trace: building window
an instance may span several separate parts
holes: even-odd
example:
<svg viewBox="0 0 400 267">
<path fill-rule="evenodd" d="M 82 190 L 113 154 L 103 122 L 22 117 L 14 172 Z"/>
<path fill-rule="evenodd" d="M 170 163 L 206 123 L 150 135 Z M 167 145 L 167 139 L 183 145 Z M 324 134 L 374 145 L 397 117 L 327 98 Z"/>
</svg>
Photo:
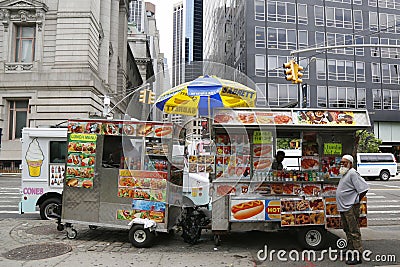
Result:
<svg viewBox="0 0 400 267">
<path fill-rule="evenodd" d="M 375 47 L 371 47 L 371 57 L 379 57 L 380 55 L 379 51 L 379 47 L 377 46 Z M 371 37 L 370 40 L 370 44 L 374 44 L 378 45 L 379 43 L 379 38 L 377 37 Z"/>
<path fill-rule="evenodd" d="M 316 69 L 317 79 L 320 80 L 325 80 L 326 78 L 326 70 L 325 59 L 320 59 L 319 57 L 316 61 Z"/>
<path fill-rule="evenodd" d="M 258 76 L 265 77 L 266 75 L 266 56 L 264 55 L 255 55 L 255 75 Z"/>
<path fill-rule="evenodd" d="M 354 36 L 354 43 L 360 45 L 364 44 L 364 37 L 362 36 L 356 36 L 358 35 Z M 358 56 L 364 56 L 364 48 L 360 47 L 356 47 L 355 50 L 355 54 Z"/>
<path fill-rule="evenodd" d="M 258 83 L 256 84 L 257 98 L 257 106 L 266 106 L 267 102 L 266 93 L 266 84 L 264 83 Z"/>
<path fill-rule="evenodd" d="M 357 61 L 356 64 L 356 76 L 357 82 L 365 82 L 365 64 L 366 63 Z"/>
<path fill-rule="evenodd" d="M 354 22 L 354 26 L 355 30 L 362 30 L 363 28 L 363 24 L 362 11 L 358 10 L 353 10 Z"/>
<path fill-rule="evenodd" d="M 399 93 L 400 91 L 396 90 L 393 90 L 383 89 L 383 109 L 390 110 L 399 110 Z"/>
<path fill-rule="evenodd" d="M 265 28 L 264 27 L 260 27 L 256 26 L 255 29 L 255 47 L 258 48 L 265 48 L 266 46 Z"/>
<path fill-rule="evenodd" d="M 317 107 L 322 107 L 326 108 L 327 106 L 327 90 L 326 86 L 317 86 Z"/>
<path fill-rule="evenodd" d="M 297 17 L 298 21 L 298 24 L 302 24 L 307 25 L 308 23 L 307 9 L 307 5 L 305 4 L 299 4 L 297 5 L 298 9 L 298 13 Z"/>
<path fill-rule="evenodd" d="M 372 78 L 372 82 L 375 83 L 380 83 L 381 79 L 380 70 L 380 64 L 378 63 L 373 63 L 375 62 L 371 63 Z"/>
<path fill-rule="evenodd" d="M 378 20 L 377 13 L 375 12 L 369 12 L 369 25 L 370 31 L 376 32 L 377 30 L 378 32 Z"/>
<path fill-rule="evenodd" d="M 366 108 L 366 89 L 364 88 L 357 88 L 357 108 Z"/>
<path fill-rule="evenodd" d="M 280 106 L 280 105 L 289 103 L 293 101 L 297 101 L 298 99 L 298 90 L 297 85 L 285 84 L 268 84 L 268 102 L 269 106 L 273 107 L 274 106 Z"/>
<path fill-rule="evenodd" d="M 382 63 L 382 83 L 389 84 L 399 84 L 399 73 L 398 71 L 399 65 L 395 64 Z"/>
<path fill-rule="evenodd" d="M 387 58 L 398 59 L 400 56 L 400 49 L 398 48 L 394 48 L 394 47 L 392 48 L 381 48 L 382 53 L 381 56 L 383 58 Z M 391 45 L 396 46 L 396 45 L 399 46 L 400 44 L 400 40 L 397 39 L 381 38 L 380 41 L 381 44 Z M 379 39 L 377 38 L 373 41 L 378 42 Z"/>
<path fill-rule="evenodd" d="M 299 30 L 298 33 L 298 48 L 300 49 L 309 47 L 308 46 L 308 31 L 304 30 Z"/>
<path fill-rule="evenodd" d="M 281 2 L 271 1 L 267 1 L 268 16 L 267 19 L 269 21 L 277 22 L 292 23 L 296 23 L 296 7 L 294 3 Z"/>
<path fill-rule="evenodd" d="M 373 99 L 373 109 L 381 110 L 382 108 L 381 91 L 380 89 L 372 89 Z"/>
<path fill-rule="evenodd" d="M 356 107 L 355 94 L 355 88 L 345 87 L 339 87 L 329 86 L 328 91 L 329 107 L 334 108 L 354 108 Z"/>
<path fill-rule="evenodd" d="M 275 49 L 293 50 L 297 49 L 296 33 L 296 29 L 286 29 L 268 28 L 268 34 L 267 32 L 268 40 L 268 48 Z"/>
<path fill-rule="evenodd" d="M 263 0 L 255 0 L 254 4 L 255 6 L 255 20 L 261 21 L 265 21 L 265 1 Z"/>
<path fill-rule="evenodd" d="M 331 7 L 326 7 L 326 26 L 328 27 L 343 28 L 352 29 L 353 27 L 352 17 L 352 13 L 351 9 L 347 9 Z"/>
<path fill-rule="evenodd" d="M 341 60 L 328 60 L 328 78 L 329 80 L 348 81 L 354 81 L 355 73 L 353 61 Z"/>
<path fill-rule="evenodd" d="M 33 26 L 28 26 L 16 25 L 15 28 L 15 59 L 14 57 L 15 62 L 30 62 L 34 61 L 35 48 L 35 29 L 37 29 Z"/>
<path fill-rule="evenodd" d="M 361 36 L 354 36 L 354 39 L 352 34 L 329 33 L 327 33 L 327 34 L 327 45 L 330 46 L 346 45 L 351 44 L 363 44 L 363 37 Z M 336 49 L 332 49 L 328 50 L 328 53 L 337 54 L 353 55 L 354 53 L 354 49 L 352 48 L 338 48 Z M 362 48 L 356 48 L 356 54 L 360 56 L 364 56 L 364 49 Z M 316 36 L 319 40 L 323 38 L 324 33 L 320 32 L 316 32 Z"/>
<path fill-rule="evenodd" d="M 22 129 L 27 126 L 27 121 L 29 109 L 28 104 L 28 100 L 9 100 L 8 111 L 9 109 L 8 116 L 8 123 L 9 121 L 8 130 L 8 139 L 11 140 L 17 139 L 22 137 Z"/>
<path fill-rule="evenodd" d="M 316 6 L 315 5 L 314 10 L 315 26 L 324 26 L 324 8 L 321 6 Z"/>
</svg>

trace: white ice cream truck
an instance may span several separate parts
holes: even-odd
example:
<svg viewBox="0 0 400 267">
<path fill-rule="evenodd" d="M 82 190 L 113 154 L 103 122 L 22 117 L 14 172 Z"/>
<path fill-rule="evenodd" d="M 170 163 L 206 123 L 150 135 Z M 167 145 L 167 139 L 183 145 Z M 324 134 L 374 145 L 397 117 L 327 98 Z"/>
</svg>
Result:
<svg viewBox="0 0 400 267">
<path fill-rule="evenodd" d="M 47 219 L 51 218 L 57 205 L 61 203 L 61 195 L 63 187 L 63 183 L 65 168 L 65 163 L 67 147 L 67 128 L 24 128 L 22 132 L 22 169 L 21 190 L 22 198 L 19 204 L 19 211 L 22 215 L 23 213 L 36 212 L 39 208 L 41 219 Z"/>
</svg>

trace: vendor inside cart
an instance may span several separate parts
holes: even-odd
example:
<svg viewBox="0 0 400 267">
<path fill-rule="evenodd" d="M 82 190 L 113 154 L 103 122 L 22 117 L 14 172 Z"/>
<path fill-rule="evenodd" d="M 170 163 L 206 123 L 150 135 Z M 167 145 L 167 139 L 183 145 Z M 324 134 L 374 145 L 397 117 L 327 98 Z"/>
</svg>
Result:
<svg viewBox="0 0 400 267">
<path fill-rule="evenodd" d="M 271 169 L 274 170 L 283 170 L 283 165 L 282 163 L 285 157 L 285 152 L 281 150 L 277 151 L 274 161 L 273 161 Z"/>
</svg>

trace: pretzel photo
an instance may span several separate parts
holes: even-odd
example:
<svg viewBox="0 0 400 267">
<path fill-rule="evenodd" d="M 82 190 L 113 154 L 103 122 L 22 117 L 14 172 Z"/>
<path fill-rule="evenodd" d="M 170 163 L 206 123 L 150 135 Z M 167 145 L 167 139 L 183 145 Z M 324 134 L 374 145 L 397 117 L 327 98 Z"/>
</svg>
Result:
<svg viewBox="0 0 400 267">
<path fill-rule="evenodd" d="M 307 200 L 302 200 L 298 202 L 297 203 L 296 207 L 298 211 L 304 211 L 309 209 L 310 207 L 309 205 L 309 201 Z"/>
<path fill-rule="evenodd" d="M 318 213 L 314 213 L 310 214 L 310 220 L 311 224 L 323 224 L 324 222 L 324 220 L 325 214 L 322 212 Z"/>
<path fill-rule="evenodd" d="M 309 224 L 310 222 L 310 216 L 307 214 L 297 214 L 295 219 L 295 223 L 298 224 Z"/>
<path fill-rule="evenodd" d="M 290 212 L 295 211 L 295 203 L 296 202 L 288 200 L 290 201 L 281 201 L 281 207 L 283 212 Z"/>
<path fill-rule="evenodd" d="M 335 204 L 326 204 L 326 214 L 329 215 L 338 215 L 339 213 L 337 209 L 337 205 Z"/>
<path fill-rule="evenodd" d="M 293 214 L 282 214 L 281 217 L 281 225 L 294 225 L 295 221 L 295 218 Z"/>
<path fill-rule="evenodd" d="M 311 200 L 310 203 L 311 210 L 324 210 L 324 204 L 322 199 L 313 199 L 315 200 Z"/>
</svg>

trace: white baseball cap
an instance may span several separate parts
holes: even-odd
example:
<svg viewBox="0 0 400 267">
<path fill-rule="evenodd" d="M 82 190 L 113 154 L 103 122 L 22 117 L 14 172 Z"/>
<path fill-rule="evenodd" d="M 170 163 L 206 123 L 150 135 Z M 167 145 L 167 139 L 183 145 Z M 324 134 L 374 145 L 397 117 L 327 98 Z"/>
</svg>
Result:
<svg viewBox="0 0 400 267">
<path fill-rule="evenodd" d="M 344 159 L 345 159 L 349 161 L 353 164 L 353 157 L 352 156 L 347 154 L 348 155 L 345 155 L 341 158 Z"/>
</svg>

